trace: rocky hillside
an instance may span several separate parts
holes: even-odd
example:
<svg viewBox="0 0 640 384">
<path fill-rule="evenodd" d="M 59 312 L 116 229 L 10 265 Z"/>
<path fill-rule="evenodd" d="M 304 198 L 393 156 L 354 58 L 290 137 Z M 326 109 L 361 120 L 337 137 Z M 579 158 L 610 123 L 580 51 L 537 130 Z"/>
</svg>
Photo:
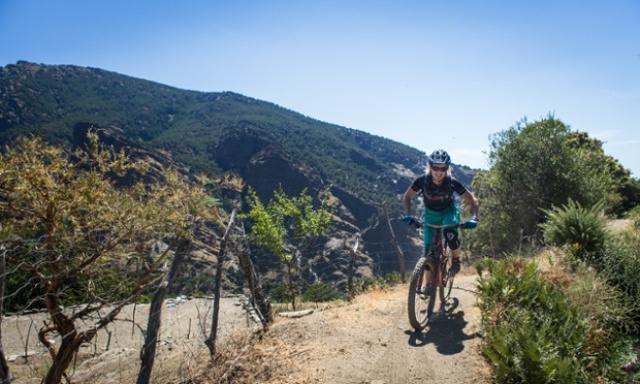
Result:
<svg viewBox="0 0 640 384">
<path fill-rule="evenodd" d="M 72 143 L 74 139 L 73 127 L 80 123 L 93 124 L 110 130 L 131 146 L 184 168 L 187 173 L 207 173 L 215 177 L 229 172 L 240 176 L 266 202 L 280 186 L 289 195 L 299 194 L 305 187 L 312 196 L 328 187 L 339 206 L 339 221 L 321 242 L 311 264 L 315 270 L 310 276 L 343 282 L 349 265 L 339 262 L 348 253 L 355 234 L 360 232 L 362 257 L 357 260 L 359 275 L 372 275 L 398 269 L 387 226 L 382 220 L 381 203 L 387 201 L 392 219 L 400 216 L 400 196 L 424 166 L 424 153 L 408 146 L 380 137 L 316 120 L 273 104 L 230 92 L 208 93 L 183 90 L 99 69 L 73 66 L 54 66 L 19 62 L 0 68 L 0 144 L 7 145 L 18 135 L 36 134 L 53 143 Z M 395 219 L 394 228 L 401 242 L 410 248 L 406 250 L 409 266 L 417 253 L 413 240 L 417 236 Z M 454 166 L 454 174 L 469 186 L 475 171 L 463 166 Z"/>
</svg>

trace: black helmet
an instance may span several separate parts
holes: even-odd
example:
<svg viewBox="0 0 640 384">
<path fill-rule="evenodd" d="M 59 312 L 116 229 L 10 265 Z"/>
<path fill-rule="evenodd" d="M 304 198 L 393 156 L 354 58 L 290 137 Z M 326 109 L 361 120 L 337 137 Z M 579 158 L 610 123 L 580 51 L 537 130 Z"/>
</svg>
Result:
<svg viewBox="0 0 640 384">
<path fill-rule="evenodd" d="M 428 159 L 429 164 L 443 164 L 450 165 L 451 161 L 451 159 L 449 155 L 445 150 L 439 149 L 432 152 Z"/>
</svg>

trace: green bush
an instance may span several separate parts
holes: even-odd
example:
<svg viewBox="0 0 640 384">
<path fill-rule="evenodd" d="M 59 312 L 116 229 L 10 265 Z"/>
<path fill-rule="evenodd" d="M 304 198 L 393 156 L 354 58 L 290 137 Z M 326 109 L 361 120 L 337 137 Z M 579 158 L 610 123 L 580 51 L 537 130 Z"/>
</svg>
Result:
<svg viewBox="0 0 640 384">
<path fill-rule="evenodd" d="M 139 296 L 139 297 L 136 301 L 136 303 L 141 304 L 150 304 L 152 300 L 152 294 L 143 294 Z"/>
<path fill-rule="evenodd" d="M 479 297 L 478 301 L 486 334 L 486 342 L 482 349 L 495 368 L 496 383 L 567 383 L 620 382 L 624 374 L 620 369 L 633 353 L 628 335 L 621 331 L 619 317 L 624 315 L 623 311 L 612 310 L 601 313 L 594 313 L 573 303 L 564 291 L 570 291 L 576 296 L 581 290 L 556 286 L 544 278 L 534 262 L 518 258 L 509 258 L 500 261 L 490 260 L 481 261 L 476 268 L 482 273 L 478 286 Z M 617 305 L 610 297 L 591 296 L 591 300 L 606 300 L 607 302 L 597 306 L 613 308 Z M 616 314 L 615 318 L 606 316 L 609 312 Z"/>
<path fill-rule="evenodd" d="M 548 220 L 540 225 L 543 231 L 546 243 L 550 245 L 565 246 L 573 256 L 581 260 L 588 259 L 596 259 L 601 256 L 607 237 L 606 220 L 602 213 L 602 204 L 597 204 L 589 208 L 584 207 L 570 199 L 568 204 L 549 210 L 542 210 L 548 215 Z"/>
<path fill-rule="evenodd" d="M 532 312 L 522 308 L 512 307 L 505 316 L 509 318 L 509 322 L 501 327 L 492 328 L 487 334 L 487 346 L 483 349 L 496 369 L 495 373 L 498 383 L 566 383 L 587 382 L 586 378 L 581 374 L 579 365 L 574 357 L 555 350 L 558 346 L 556 342 L 556 328 L 546 324 L 541 326 L 538 320 L 534 318 Z M 584 331 L 584 327 L 580 327 L 580 331 Z"/>
<path fill-rule="evenodd" d="M 276 303 L 284 303 L 291 302 L 295 294 L 295 293 L 290 290 L 286 285 L 279 285 L 270 290 L 270 294 L 271 300 Z"/>
<path fill-rule="evenodd" d="M 400 273 L 396 271 L 385 274 L 385 279 L 384 279 L 387 284 L 391 286 L 397 285 L 402 283 L 402 279 Z"/>
<path fill-rule="evenodd" d="M 377 280 L 367 276 L 364 276 L 356 281 L 356 291 L 359 293 L 366 292 L 371 289 L 372 289 L 378 285 L 378 284 Z"/>
<path fill-rule="evenodd" d="M 640 205 L 636 206 L 627 213 L 627 217 L 631 220 L 633 228 L 637 229 L 635 230 L 640 230 Z"/>
<path fill-rule="evenodd" d="M 634 304 L 632 311 L 638 323 L 640 320 L 640 281 L 637 276 L 640 276 L 640 234 L 634 230 L 627 232 L 622 232 L 614 236 L 606 243 L 602 260 L 596 266 L 600 274 L 604 276 L 612 285 L 618 288 L 623 292 L 625 300 L 630 304 Z"/>
<path fill-rule="evenodd" d="M 308 302 L 328 302 L 336 300 L 340 300 L 345 299 L 345 294 L 337 289 L 333 284 L 324 282 L 316 283 L 309 286 L 303 294 L 302 300 Z"/>
<path fill-rule="evenodd" d="M 397 279 L 400 280 L 399 272 L 397 277 L 393 271 L 384 277 L 371 278 L 366 276 L 356 281 L 356 293 L 363 293 L 367 292 L 371 290 L 381 290 L 385 289 L 394 284 L 393 282 Z"/>
</svg>

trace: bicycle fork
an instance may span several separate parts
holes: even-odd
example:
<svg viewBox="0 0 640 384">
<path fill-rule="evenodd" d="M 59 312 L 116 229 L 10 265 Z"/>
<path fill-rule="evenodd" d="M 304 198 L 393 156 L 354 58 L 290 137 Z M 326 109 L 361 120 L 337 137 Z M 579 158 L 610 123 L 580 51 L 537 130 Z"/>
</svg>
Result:
<svg viewBox="0 0 640 384">
<path fill-rule="evenodd" d="M 425 291 L 429 288 L 436 289 L 440 286 L 439 282 L 441 281 L 441 270 L 439 261 L 434 257 L 426 256 L 432 259 L 433 263 L 427 262 L 428 268 L 423 268 L 422 276 L 420 280 L 420 287 L 421 291 Z"/>
</svg>

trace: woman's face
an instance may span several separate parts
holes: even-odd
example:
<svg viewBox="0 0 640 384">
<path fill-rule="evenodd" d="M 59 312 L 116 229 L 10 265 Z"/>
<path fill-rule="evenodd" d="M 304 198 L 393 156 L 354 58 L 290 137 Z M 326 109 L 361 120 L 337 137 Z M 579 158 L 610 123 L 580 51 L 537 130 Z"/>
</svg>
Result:
<svg viewBox="0 0 640 384">
<path fill-rule="evenodd" d="M 434 164 L 430 166 L 432 178 L 435 182 L 439 182 L 443 180 L 447 173 L 449 167 L 445 164 Z"/>
</svg>

